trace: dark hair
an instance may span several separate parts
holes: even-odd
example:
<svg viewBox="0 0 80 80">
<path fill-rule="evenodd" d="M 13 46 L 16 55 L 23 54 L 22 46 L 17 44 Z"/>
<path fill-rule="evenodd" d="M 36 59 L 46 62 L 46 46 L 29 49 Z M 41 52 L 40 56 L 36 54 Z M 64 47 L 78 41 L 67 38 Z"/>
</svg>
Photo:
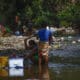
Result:
<svg viewBox="0 0 80 80">
<path fill-rule="evenodd" d="M 34 40 L 30 40 L 29 43 L 29 45 L 36 45 L 36 42 Z"/>
<path fill-rule="evenodd" d="M 48 24 L 48 23 L 44 21 L 41 23 L 41 27 L 46 28 L 46 27 Z"/>
</svg>

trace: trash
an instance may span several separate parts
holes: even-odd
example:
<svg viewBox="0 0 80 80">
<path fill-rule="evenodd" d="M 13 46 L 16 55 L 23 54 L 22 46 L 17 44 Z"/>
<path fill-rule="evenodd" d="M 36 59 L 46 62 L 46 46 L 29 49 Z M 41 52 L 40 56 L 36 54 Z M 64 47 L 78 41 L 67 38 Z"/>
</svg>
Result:
<svg viewBox="0 0 80 80">
<path fill-rule="evenodd" d="M 24 71 L 22 67 L 22 69 L 10 68 L 9 71 L 9 76 L 24 76 Z"/>
<path fill-rule="evenodd" d="M 8 71 L 4 69 L 0 69 L 0 77 L 7 77 L 8 75 Z"/>
<path fill-rule="evenodd" d="M 8 66 L 8 57 L 4 56 L 0 56 L 0 68 L 4 68 L 4 67 Z"/>
<path fill-rule="evenodd" d="M 10 58 L 9 61 L 9 68 L 23 68 L 24 67 L 23 63 L 24 59 L 22 58 Z"/>
</svg>

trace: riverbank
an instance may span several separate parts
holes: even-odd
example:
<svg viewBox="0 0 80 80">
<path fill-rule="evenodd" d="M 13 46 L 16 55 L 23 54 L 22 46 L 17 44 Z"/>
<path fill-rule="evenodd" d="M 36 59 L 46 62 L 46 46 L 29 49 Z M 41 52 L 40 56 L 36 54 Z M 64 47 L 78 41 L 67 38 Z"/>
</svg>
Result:
<svg viewBox="0 0 80 80">
<path fill-rule="evenodd" d="M 79 57 L 80 55 L 80 42 L 77 41 L 80 39 L 80 37 L 76 38 L 76 37 L 71 38 L 69 35 L 69 37 L 57 37 L 57 39 L 61 39 L 63 40 L 58 42 L 57 41 L 57 45 L 54 41 L 53 44 L 51 46 L 50 52 L 49 56 L 54 56 L 63 57 L 67 58 L 65 57 Z M 16 55 L 21 55 L 21 56 L 27 52 L 27 50 L 25 50 L 24 43 L 24 39 L 29 38 L 25 36 L 12 36 L 10 37 L 0 37 L 0 55 L 5 56 L 11 55 L 12 53 L 16 53 Z M 32 37 L 32 39 L 36 40 L 36 37 Z M 64 41 L 63 39 L 64 38 Z"/>
</svg>

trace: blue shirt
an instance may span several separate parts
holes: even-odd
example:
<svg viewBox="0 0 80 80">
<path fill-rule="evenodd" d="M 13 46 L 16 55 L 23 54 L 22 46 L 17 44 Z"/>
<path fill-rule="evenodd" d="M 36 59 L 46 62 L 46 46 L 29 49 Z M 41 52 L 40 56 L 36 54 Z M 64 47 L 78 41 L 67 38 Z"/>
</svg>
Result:
<svg viewBox="0 0 80 80">
<path fill-rule="evenodd" d="M 41 29 L 40 31 L 39 29 L 38 36 L 40 40 L 40 41 L 44 41 L 45 42 L 49 41 L 49 39 L 52 34 L 50 30 L 45 29 Z"/>
</svg>

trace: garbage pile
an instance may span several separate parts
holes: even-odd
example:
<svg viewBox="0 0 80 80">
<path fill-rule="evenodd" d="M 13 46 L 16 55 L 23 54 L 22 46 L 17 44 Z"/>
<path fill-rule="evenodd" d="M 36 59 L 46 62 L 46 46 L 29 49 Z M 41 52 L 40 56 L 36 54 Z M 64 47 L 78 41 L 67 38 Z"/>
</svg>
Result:
<svg viewBox="0 0 80 80">
<path fill-rule="evenodd" d="M 11 49 L 24 49 L 24 39 L 27 37 L 19 36 L 13 36 L 9 37 L 0 37 L 0 50 Z"/>
</svg>

